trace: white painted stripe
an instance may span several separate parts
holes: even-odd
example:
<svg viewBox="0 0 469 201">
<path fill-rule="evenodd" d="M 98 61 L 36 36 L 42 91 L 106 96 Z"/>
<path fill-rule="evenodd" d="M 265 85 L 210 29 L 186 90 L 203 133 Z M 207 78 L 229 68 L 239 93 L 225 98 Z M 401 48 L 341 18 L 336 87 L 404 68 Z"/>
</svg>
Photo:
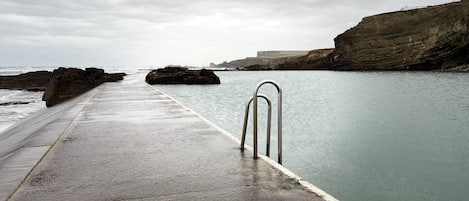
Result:
<svg viewBox="0 0 469 201">
<path fill-rule="evenodd" d="M 293 179 L 302 185 L 302 186 L 311 191 L 326 201 L 339 201 L 331 195 L 317 187 L 311 183 L 303 179 L 302 178 L 283 166 L 279 164 L 275 161 L 266 156 L 259 153 L 259 157 L 289 177 Z M 238 144 L 242 144 L 240 140 L 227 131 L 205 118 L 201 115 L 183 104 L 166 93 L 150 85 L 149 86 L 155 90 L 163 94 L 169 98 L 189 111 L 193 113 L 203 120 L 208 124 L 218 130 Z M 246 144 L 244 148 L 252 152 L 253 148 Z"/>
</svg>

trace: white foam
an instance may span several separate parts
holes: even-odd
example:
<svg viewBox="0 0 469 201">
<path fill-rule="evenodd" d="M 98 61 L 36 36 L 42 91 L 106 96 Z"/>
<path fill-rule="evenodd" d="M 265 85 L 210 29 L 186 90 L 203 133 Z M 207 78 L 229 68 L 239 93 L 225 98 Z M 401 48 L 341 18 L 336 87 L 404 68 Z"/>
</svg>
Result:
<svg viewBox="0 0 469 201">
<path fill-rule="evenodd" d="M 16 90 L 0 90 L 0 103 L 24 102 L 29 104 L 9 104 L 0 106 L 0 133 L 20 120 L 35 112 L 40 109 L 45 107 L 45 103 L 41 100 L 43 92 L 35 92 Z"/>
</svg>

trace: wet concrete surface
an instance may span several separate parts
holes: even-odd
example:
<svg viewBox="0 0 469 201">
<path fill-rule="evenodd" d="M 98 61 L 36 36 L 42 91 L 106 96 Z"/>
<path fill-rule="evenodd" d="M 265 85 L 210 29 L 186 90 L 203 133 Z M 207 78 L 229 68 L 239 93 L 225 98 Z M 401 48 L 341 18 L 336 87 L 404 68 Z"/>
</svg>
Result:
<svg viewBox="0 0 469 201">
<path fill-rule="evenodd" d="M 54 130 L 44 126 L 36 129 L 28 143 L 41 149 L 37 153 L 50 149 L 44 157 L 14 193 L 10 200 L 325 200 L 264 160 L 253 160 L 251 151 L 241 152 L 238 144 L 213 126 L 202 119 L 196 114 L 145 83 L 143 78 L 145 74 L 140 73 L 126 78 L 122 83 L 107 83 L 99 87 L 81 104 L 82 108 L 66 113 L 63 118 L 58 117 L 46 125 L 57 126 Z M 60 135 L 40 137 L 60 129 Z M 2 173 L 3 169 L 0 165 L 0 187 L 4 183 Z M 52 138 L 58 139 L 55 144 L 50 142 Z M 60 120 L 69 118 L 69 123 Z M 30 164 L 25 165 L 31 169 Z"/>
</svg>

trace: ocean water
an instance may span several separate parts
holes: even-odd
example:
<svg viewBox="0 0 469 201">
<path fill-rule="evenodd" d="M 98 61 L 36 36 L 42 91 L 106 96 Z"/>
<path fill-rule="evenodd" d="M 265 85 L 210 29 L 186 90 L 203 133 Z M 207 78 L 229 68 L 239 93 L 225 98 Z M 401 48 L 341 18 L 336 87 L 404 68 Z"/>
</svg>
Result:
<svg viewBox="0 0 469 201">
<path fill-rule="evenodd" d="M 157 88 L 167 93 L 240 139 L 245 105 L 258 82 L 264 79 L 271 79 L 277 81 L 283 89 L 283 165 L 340 200 L 356 201 L 371 200 L 389 201 L 404 200 L 414 201 L 443 200 L 461 201 L 466 200 L 469 181 L 469 74 L 459 73 L 413 72 L 344 72 L 322 71 L 265 71 L 261 72 L 216 72 L 223 84 L 206 86 L 194 85 L 156 85 Z M 259 132 L 260 139 L 259 150 L 265 153 L 265 104 L 260 100 L 259 123 L 263 127 Z M 268 95 L 276 108 L 276 95 L 274 87 L 268 86 L 261 88 L 261 92 Z M 276 115 L 274 112 L 272 130 L 272 156 L 276 156 Z M 247 142 L 252 145 L 252 131 L 248 130 Z M 249 120 L 249 129 L 253 123 Z"/>
<path fill-rule="evenodd" d="M 12 90 L 0 89 L 0 133 L 17 122 L 40 109 L 45 108 L 45 104 L 42 100 L 43 92 L 32 92 L 20 90 Z M 52 66 L 13 66 L 11 67 L 0 67 L 0 75 L 16 75 L 28 72 L 44 70 L 48 71 L 52 71 L 58 67 Z M 97 67 L 105 69 L 105 72 L 114 73 L 119 72 L 134 73 L 138 71 L 138 68 L 134 67 Z M 146 68 L 152 68 L 151 66 Z"/>
<path fill-rule="evenodd" d="M 241 134 L 245 105 L 258 82 L 264 79 L 273 79 L 283 87 L 283 130 L 284 166 L 341 200 L 467 200 L 466 191 L 469 185 L 469 82 L 469 74 L 457 73 L 413 72 L 343 72 L 321 71 L 265 71 L 263 72 L 216 72 L 220 77 L 223 84 L 210 86 L 184 85 L 157 85 L 156 87 L 172 96 L 239 138 Z M 0 90 L 0 132 L 26 116 L 46 106 L 41 100 L 42 92 L 32 92 L 12 90 Z M 272 151 L 271 155 L 276 156 L 276 94 L 273 87 L 265 86 L 260 92 L 268 95 L 273 102 Z M 0 75 L 10 75 L 39 70 L 52 70 L 56 67 L 0 67 Z M 259 101 L 260 151 L 265 153 L 265 103 Z M 136 72 L 138 68 L 106 67 L 106 72 Z M 247 143 L 252 145 L 252 130 L 248 129 Z M 25 104 L 7 104 L 20 101 Z M 249 120 L 249 129 L 253 126 Z"/>
<path fill-rule="evenodd" d="M 0 133 L 12 125 L 20 120 L 42 108 L 45 108 L 45 104 L 41 100 L 43 92 L 32 92 L 16 90 L 6 90 L 0 89 Z"/>
<path fill-rule="evenodd" d="M 20 120 L 42 108 L 45 108 L 45 103 L 41 100 L 43 92 L 34 92 L 18 90 L 14 90 L 0 89 L 0 133 Z M 10 67 L 0 67 L 0 75 L 16 75 L 27 72 L 34 71 L 45 70 L 52 71 L 56 67 L 47 67 L 14 66 Z"/>
</svg>

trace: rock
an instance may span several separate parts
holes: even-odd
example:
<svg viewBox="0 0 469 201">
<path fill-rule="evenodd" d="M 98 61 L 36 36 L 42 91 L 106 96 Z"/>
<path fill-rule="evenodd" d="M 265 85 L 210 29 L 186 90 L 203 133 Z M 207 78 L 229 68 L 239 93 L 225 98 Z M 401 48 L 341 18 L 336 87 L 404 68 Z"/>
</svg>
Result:
<svg viewBox="0 0 469 201">
<path fill-rule="evenodd" d="M 462 72 L 469 72 L 469 14 L 469 1 L 462 1 L 430 7 L 387 13 L 366 17 L 356 26 L 339 35 L 335 39 L 335 49 L 313 50 L 318 52 L 311 52 L 306 56 L 290 60 L 278 65 L 279 70 L 383 70 L 432 70 Z"/>
<path fill-rule="evenodd" d="M 271 65 L 266 64 L 262 65 L 260 64 L 256 64 L 254 65 L 246 66 L 240 70 L 252 71 L 265 70 L 273 70 Z"/>
<path fill-rule="evenodd" d="M 114 82 L 119 81 L 124 79 L 124 76 L 126 76 L 126 73 L 113 73 L 109 74 L 107 72 L 104 76 L 104 82 Z"/>
<path fill-rule="evenodd" d="M 10 102 L 0 102 L 0 106 L 4 106 L 15 105 L 19 105 L 28 104 L 32 102 L 22 101 L 12 101 Z"/>
<path fill-rule="evenodd" d="M 103 69 L 93 68 L 87 68 L 84 70 L 76 68 L 65 68 L 61 67 L 53 71 L 51 79 L 47 85 L 42 99 L 46 101 L 46 105 L 49 107 L 62 102 L 76 96 L 81 94 L 105 82 L 112 81 L 122 80 L 126 73 L 119 73 L 109 74 L 105 73 Z"/>
<path fill-rule="evenodd" d="M 122 80 L 126 73 L 115 73 L 111 74 L 105 73 L 103 69 L 93 68 L 86 68 L 85 70 L 74 68 L 65 68 L 61 67 L 52 72 L 44 71 L 29 72 L 27 73 L 14 76 L 0 76 L 0 89 L 28 90 L 31 91 L 44 91 L 43 99 L 46 103 L 47 106 L 51 106 L 76 96 L 89 90 L 105 82 L 112 82 Z M 11 103 L 14 104 L 23 104 L 21 103 Z"/>
<path fill-rule="evenodd" d="M 278 70 L 327 70 L 328 67 L 327 56 L 333 52 L 335 50 L 332 48 L 329 48 L 325 49 L 318 49 L 310 51 L 307 55 L 286 61 L 286 62 L 278 65 Z"/>
<path fill-rule="evenodd" d="M 257 51 L 257 57 L 248 57 L 244 59 L 240 59 L 222 63 L 214 66 L 213 67 L 242 70 L 276 70 L 280 64 L 282 64 L 303 56 L 307 55 L 309 51 Z"/>
<path fill-rule="evenodd" d="M 39 91 L 43 91 L 48 82 L 52 75 L 52 73 L 47 71 L 38 71 L 34 72 L 30 72 L 18 75 L 10 76 L 0 76 L 0 89 L 9 89 L 20 90 Z"/>
<path fill-rule="evenodd" d="M 328 56 L 329 63 L 326 65 L 335 70 L 438 70 L 453 69 L 458 66 L 463 66 L 469 63 L 469 1 L 465 1 L 411 10 L 394 12 L 366 17 L 356 26 L 341 34 L 335 38 L 335 51 Z"/>
<path fill-rule="evenodd" d="M 220 84 L 220 80 L 218 76 L 211 70 L 201 69 L 203 70 L 189 70 L 188 68 L 180 67 L 167 67 L 162 69 L 153 70 L 146 75 L 146 79 L 145 81 L 149 84 Z"/>
</svg>

